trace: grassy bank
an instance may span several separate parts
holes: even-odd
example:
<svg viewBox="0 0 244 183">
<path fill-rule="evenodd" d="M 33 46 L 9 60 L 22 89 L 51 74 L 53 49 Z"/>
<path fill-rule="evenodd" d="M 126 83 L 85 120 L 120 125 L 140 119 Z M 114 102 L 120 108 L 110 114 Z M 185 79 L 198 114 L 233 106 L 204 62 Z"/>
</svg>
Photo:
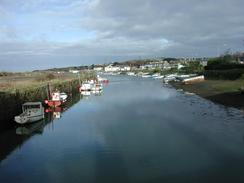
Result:
<svg viewBox="0 0 244 183">
<path fill-rule="evenodd" d="M 75 80 L 78 80 L 78 75 L 67 72 L 58 73 L 56 72 L 30 72 L 28 73 L 10 73 L 0 77 L 0 92 L 9 93 L 14 93 L 17 91 L 25 91 L 31 89 L 39 88 L 40 87 L 45 86 L 48 84 L 57 86 L 63 83 L 67 82 L 71 82 Z M 81 81 L 93 78 L 95 77 L 95 73 L 86 71 L 88 72 L 83 72 L 79 75 Z"/>
<path fill-rule="evenodd" d="M 54 73 L 17 73 L 9 75 L 0 77 L 0 99 L 1 103 L 0 108 L 0 127 L 8 124 L 13 121 L 13 117 L 21 112 L 21 106 L 24 102 L 35 101 L 39 101 L 43 102 L 48 97 L 47 90 L 47 85 L 50 85 L 51 90 L 57 89 L 68 94 L 74 95 L 78 93 L 79 79 L 77 74 L 65 73 L 58 74 Z M 85 72 L 80 74 L 80 79 L 81 81 L 93 78 L 95 77 L 95 74 L 90 72 Z"/>
<path fill-rule="evenodd" d="M 172 85 L 178 89 L 182 89 L 189 92 L 195 93 L 200 96 L 210 100 L 217 103 L 228 106 L 237 108 L 244 109 L 244 95 L 242 91 L 242 90 L 244 86 L 244 79 L 241 79 L 232 81 L 226 80 L 207 80 L 203 82 L 189 85 L 181 84 L 183 83 L 175 82 L 171 83 Z"/>
</svg>

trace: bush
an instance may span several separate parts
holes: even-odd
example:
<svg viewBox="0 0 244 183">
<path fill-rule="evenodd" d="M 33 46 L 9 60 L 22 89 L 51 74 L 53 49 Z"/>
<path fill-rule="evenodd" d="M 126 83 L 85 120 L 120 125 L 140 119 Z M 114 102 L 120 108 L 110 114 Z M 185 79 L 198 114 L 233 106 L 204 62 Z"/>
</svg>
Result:
<svg viewBox="0 0 244 183">
<path fill-rule="evenodd" d="M 223 64 L 207 64 L 209 65 L 205 66 L 205 70 L 223 70 L 238 69 L 244 69 L 244 64 L 232 63 L 227 63 Z"/>
<path fill-rule="evenodd" d="M 232 69 L 228 70 L 207 70 L 204 72 L 204 76 L 208 79 L 222 79 L 233 80 L 241 78 L 244 73 L 244 69 Z"/>
</svg>

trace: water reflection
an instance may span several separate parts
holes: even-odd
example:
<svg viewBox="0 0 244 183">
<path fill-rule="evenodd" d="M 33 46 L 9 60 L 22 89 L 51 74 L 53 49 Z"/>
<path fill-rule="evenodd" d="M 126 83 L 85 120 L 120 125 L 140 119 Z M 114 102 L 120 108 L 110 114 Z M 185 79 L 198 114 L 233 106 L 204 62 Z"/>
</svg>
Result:
<svg viewBox="0 0 244 183">
<path fill-rule="evenodd" d="M 0 167 L 0 181 L 7 182 L 16 182 L 20 180 L 24 182 L 87 182 L 92 183 L 137 182 L 193 182 L 243 182 L 244 177 L 242 168 L 244 164 L 244 150 L 243 141 L 244 127 L 243 118 L 237 110 L 231 109 L 227 111 L 221 107 L 194 95 L 188 96 L 171 88 L 162 86 L 160 82 L 148 79 L 133 78 L 116 76 L 111 79 L 109 86 L 105 88 L 103 94 L 97 97 L 91 93 L 88 100 L 82 100 L 64 111 L 61 118 L 49 124 L 56 126 L 50 131 L 47 124 L 40 136 L 33 132 L 32 138 L 22 135 L 16 135 L 15 140 L 22 138 L 25 143 L 18 151 L 11 151 L 4 157 Z M 48 116 L 52 122 L 54 112 L 50 112 Z M 3 149 L 8 148 L 4 145 Z"/>
<path fill-rule="evenodd" d="M 9 124 L 14 125 L 16 125 L 12 127 L 4 130 L 0 133 L 0 150 L 1 148 L 0 155 L 0 163 L 9 154 L 14 151 L 17 147 L 21 147 L 23 143 L 30 139 L 33 135 L 38 134 L 43 135 L 43 133 L 45 126 L 51 123 L 56 119 L 62 118 L 61 117 L 61 113 L 63 113 L 78 102 L 80 100 L 80 96 L 78 94 L 73 96 L 67 102 L 65 106 L 61 107 L 53 108 L 46 108 L 45 111 L 45 119 L 37 122 L 23 125 L 19 125 L 14 122 L 13 120 L 5 123 Z M 8 117 L 13 119 L 13 116 Z"/>
<path fill-rule="evenodd" d="M 53 107 L 51 108 L 52 107 L 45 109 L 45 112 L 51 116 L 53 117 L 51 117 L 52 121 L 54 119 L 60 119 L 61 117 L 61 112 L 65 110 L 67 108 L 59 107 Z"/>
<path fill-rule="evenodd" d="M 34 133 L 39 133 L 40 135 L 43 131 L 43 129 L 45 125 L 45 120 L 43 120 L 33 123 L 28 124 L 20 126 L 16 128 L 16 134 L 19 135 L 30 135 Z"/>
</svg>

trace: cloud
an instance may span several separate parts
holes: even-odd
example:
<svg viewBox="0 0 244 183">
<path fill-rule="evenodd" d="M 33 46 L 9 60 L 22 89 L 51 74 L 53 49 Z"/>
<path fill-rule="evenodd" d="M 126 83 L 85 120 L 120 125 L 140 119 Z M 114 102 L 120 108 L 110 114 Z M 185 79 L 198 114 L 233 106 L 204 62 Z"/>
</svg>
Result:
<svg viewBox="0 0 244 183">
<path fill-rule="evenodd" d="M 100 56 L 100 62 L 104 62 L 104 58 L 137 58 L 140 56 L 212 56 L 222 52 L 230 48 L 234 51 L 238 51 L 243 50 L 244 21 L 244 12 L 242 9 L 244 2 L 240 0 L 231 1 L 227 0 L 206 1 L 194 0 L 174 0 L 170 1 L 162 0 L 125 0 L 121 1 L 107 0 L 65 0 L 61 2 L 57 0 L 25 0 L 21 1 L 15 0 L 1 0 L 0 5 L 0 28 L 1 48 L 0 55 L 8 55 L 8 59 L 13 58 L 17 55 L 26 56 L 30 55 L 37 58 L 41 55 L 50 55 L 51 59 L 57 58 L 61 55 L 76 57 L 73 63 L 80 59 L 82 64 L 84 59 L 94 62 L 98 62 Z"/>
</svg>

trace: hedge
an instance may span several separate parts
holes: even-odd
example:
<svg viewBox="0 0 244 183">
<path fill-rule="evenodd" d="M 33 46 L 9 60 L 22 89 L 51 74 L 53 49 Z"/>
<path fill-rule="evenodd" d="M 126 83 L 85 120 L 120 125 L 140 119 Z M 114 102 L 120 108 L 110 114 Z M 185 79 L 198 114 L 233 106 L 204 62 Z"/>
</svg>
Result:
<svg viewBox="0 0 244 183">
<path fill-rule="evenodd" d="M 225 70 L 240 69 L 244 69 L 244 64 L 230 63 L 228 64 L 213 64 L 205 66 L 205 70 Z"/>
<path fill-rule="evenodd" d="M 205 70 L 204 74 L 205 78 L 210 79 L 221 79 L 234 80 L 240 78 L 241 78 L 244 73 L 244 69 L 230 69 L 228 70 Z"/>
</svg>

